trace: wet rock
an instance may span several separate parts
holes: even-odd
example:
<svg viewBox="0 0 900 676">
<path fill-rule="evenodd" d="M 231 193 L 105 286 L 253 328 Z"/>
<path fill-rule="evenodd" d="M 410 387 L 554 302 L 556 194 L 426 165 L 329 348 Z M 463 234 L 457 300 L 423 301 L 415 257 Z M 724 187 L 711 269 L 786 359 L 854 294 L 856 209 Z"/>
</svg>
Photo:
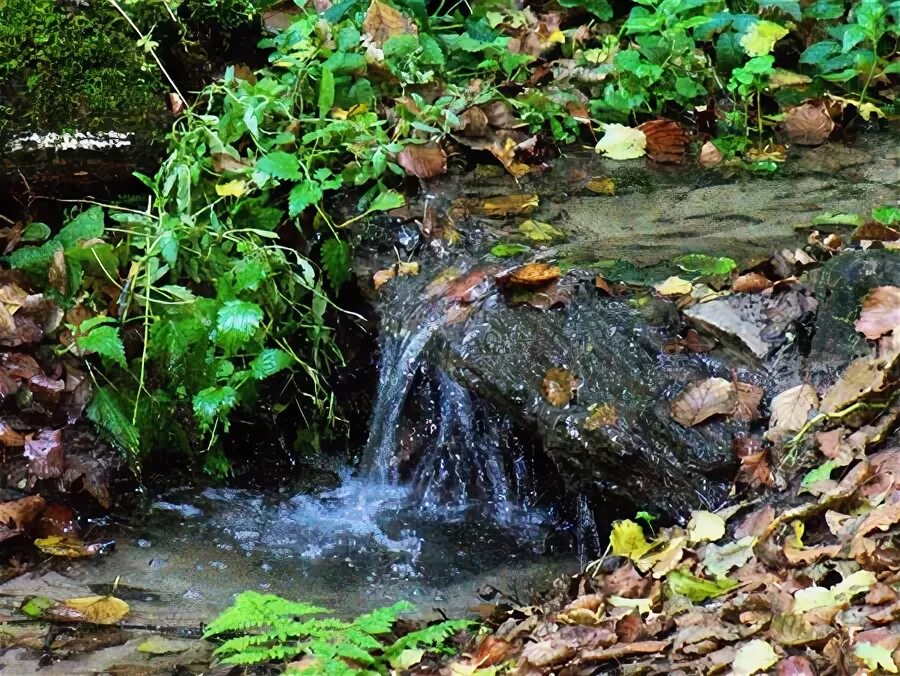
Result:
<svg viewBox="0 0 900 676">
<path fill-rule="evenodd" d="M 854 358 L 870 353 L 866 338 L 855 330 L 854 323 L 858 317 L 861 300 L 871 290 L 880 286 L 900 286 L 900 252 L 888 250 L 870 250 L 864 251 L 846 251 L 809 273 L 810 284 L 821 306 L 816 319 L 815 333 L 812 340 L 809 358 L 810 373 L 815 384 L 820 387 L 828 386 L 836 380 L 837 373 Z"/>
<path fill-rule="evenodd" d="M 695 322 L 699 328 L 720 337 L 725 336 L 735 338 L 757 358 L 764 359 L 774 346 L 773 343 L 765 341 L 762 336 L 766 328 L 766 317 L 764 313 L 766 306 L 765 300 L 759 296 L 742 295 L 718 298 L 689 307 L 684 311 L 684 315 Z"/>
</svg>

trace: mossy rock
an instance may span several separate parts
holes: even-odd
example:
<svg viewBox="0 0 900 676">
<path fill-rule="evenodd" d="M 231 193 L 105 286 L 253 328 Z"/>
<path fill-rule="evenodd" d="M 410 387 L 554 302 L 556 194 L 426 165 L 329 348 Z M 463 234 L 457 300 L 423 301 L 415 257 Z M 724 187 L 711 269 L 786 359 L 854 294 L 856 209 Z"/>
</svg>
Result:
<svg viewBox="0 0 900 676">
<path fill-rule="evenodd" d="M 0 0 L 0 94 L 4 103 L 0 116 L 0 135 L 23 131 L 59 132 L 75 130 L 93 132 L 112 128 L 128 131 L 158 127 L 166 114 L 165 103 L 166 86 L 160 72 L 137 43 L 137 35 L 109 2 L 71 3 L 54 0 Z"/>
</svg>

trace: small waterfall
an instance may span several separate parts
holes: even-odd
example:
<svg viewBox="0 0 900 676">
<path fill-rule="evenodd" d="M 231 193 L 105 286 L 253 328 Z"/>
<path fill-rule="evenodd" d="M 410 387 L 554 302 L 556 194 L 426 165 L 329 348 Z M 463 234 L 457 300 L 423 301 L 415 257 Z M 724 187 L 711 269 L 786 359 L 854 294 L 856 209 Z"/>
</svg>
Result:
<svg viewBox="0 0 900 676">
<path fill-rule="evenodd" d="M 421 355 L 433 335 L 442 324 L 442 314 L 433 311 L 419 322 L 412 322 L 396 336 L 383 331 L 380 343 L 381 349 L 378 388 L 370 425 L 370 432 L 363 458 L 363 467 L 369 479 L 377 483 L 396 483 L 399 477 L 393 462 L 396 453 L 398 430 L 404 406 L 415 375 L 419 367 Z"/>
</svg>

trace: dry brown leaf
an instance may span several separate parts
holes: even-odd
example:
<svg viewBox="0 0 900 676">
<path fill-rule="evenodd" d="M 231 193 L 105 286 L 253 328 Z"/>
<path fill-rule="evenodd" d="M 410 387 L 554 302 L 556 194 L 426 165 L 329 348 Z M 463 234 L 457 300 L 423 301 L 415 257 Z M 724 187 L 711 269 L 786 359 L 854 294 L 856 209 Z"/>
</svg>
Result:
<svg viewBox="0 0 900 676">
<path fill-rule="evenodd" d="M 724 157 L 720 150 L 709 140 L 702 145 L 699 157 L 699 162 L 701 166 L 707 167 L 711 167 L 719 165 L 724 161 Z"/>
<path fill-rule="evenodd" d="M 828 139 L 834 129 L 835 125 L 823 102 L 809 102 L 787 110 L 780 128 L 789 143 L 807 146 L 815 146 L 820 145 Z"/>
<path fill-rule="evenodd" d="M 447 169 L 447 156 L 443 149 L 436 142 L 426 144 L 409 144 L 397 155 L 397 162 L 408 174 L 423 179 L 429 179 L 445 173 Z"/>
<path fill-rule="evenodd" d="M 559 278 L 561 274 L 561 270 L 558 266 L 542 263 L 530 263 L 514 269 L 502 278 L 498 277 L 498 282 L 514 285 L 531 287 L 542 286 Z"/>
<path fill-rule="evenodd" d="M 670 646 L 672 640 L 659 640 L 657 641 L 640 641 L 627 644 L 615 645 L 609 648 L 593 651 L 585 651 L 580 654 L 579 659 L 579 663 L 589 663 L 613 660 L 618 660 L 631 655 L 660 653 Z"/>
<path fill-rule="evenodd" d="M 849 364 L 838 381 L 823 397 L 820 408 L 821 412 L 829 414 L 837 412 L 862 399 L 873 392 L 878 392 L 883 389 L 887 375 L 886 362 L 882 359 L 874 359 L 870 357 L 863 357 L 855 360 Z M 889 356 L 886 358 L 892 363 L 895 357 Z"/>
<path fill-rule="evenodd" d="M 520 145 L 512 138 L 506 137 L 494 141 L 485 147 L 496 158 L 513 177 L 520 178 L 530 171 L 530 167 L 526 164 L 516 159 L 516 153 Z"/>
<path fill-rule="evenodd" d="M 26 529 L 33 523 L 46 507 L 46 502 L 44 498 L 40 496 L 29 496 L 18 500 L 0 503 L 0 525 L 7 526 L 19 530 Z"/>
<path fill-rule="evenodd" d="M 766 434 L 767 438 L 778 438 L 784 434 L 796 432 L 807 422 L 809 415 L 820 403 L 816 391 L 811 385 L 805 383 L 789 389 L 774 397 L 771 403 L 771 412 L 769 430 Z"/>
<path fill-rule="evenodd" d="M 481 643 L 476 651 L 473 660 L 479 667 L 488 667 L 500 664 L 505 661 L 512 651 L 512 645 L 504 639 L 489 635 Z"/>
<path fill-rule="evenodd" d="M 419 274 L 419 262 L 405 262 L 401 261 L 388 268 L 375 273 L 373 277 L 374 288 L 378 289 L 393 278 L 401 276 L 415 276 Z"/>
<path fill-rule="evenodd" d="M 759 406 L 764 393 L 763 388 L 749 383 L 738 382 L 734 384 L 737 394 L 737 400 L 732 415 L 736 420 L 747 421 L 753 421 L 759 417 Z"/>
<path fill-rule="evenodd" d="M 11 427 L 8 422 L 4 420 L 0 420 L 0 443 L 7 447 L 23 447 L 26 441 L 25 437 Z"/>
<path fill-rule="evenodd" d="M 765 532 L 768 527 L 775 519 L 775 509 L 770 505 L 766 505 L 748 514 L 743 520 L 735 529 L 735 538 L 739 539 L 749 535 L 758 536 Z"/>
<path fill-rule="evenodd" d="M 759 293 L 773 286 L 774 283 L 761 273 L 754 272 L 750 272 L 736 278 L 732 284 L 731 290 L 736 293 Z"/>
<path fill-rule="evenodd" d="M 408 34 L 417 35 L 418 30 L 415 24 L 395 8 L 379 0 L 372 0 L 365 17 L 362 28 L 371 36 L 373 42 L 379 47 L 383 47 L 384 43 L 391 37 Z"/>
<path fill-rule="evenodd" d="M 774 485 L 771 469 L 768 458 L 768 452 L 763 445 L 762 441 L 753 437 L 736 437 L 732 443 L 732 448 L 741 464 L 734 482 L 741 484 L 745 484 L 751 487 Z"/>
<path fill-rule="evenodd" d="M 538 668 L 547 667 L 567 661 L 576 654 L 576 649 L 574 645 L 563 641 L 550 639 L 526 644 L 521 654 L 521 659 L 531 665 Z"/>
<path fill-rule="evenodd" d="M 859 319 L 855 323 L 855 327 L 858 332 L 862 333 L 870 340 L 875 340 L 892 331 L 900 325 L 900 288 L 892 286 L 883 286 L 874 289 L 865 296 L 862 301 L 862 308 Z"/>
<path fill-rule="evenodd" d="M 551 405 L 558 407 L 564 407 L 571 401 L 581 383 L 578 378 L 565 368 L 560 368 L 554 367 L 547 370 L 542 383 L 542 391 L 545 398 Z"/>
<path fill-rule="evenodd" d="M 601 274 L 597 274 L 595 278 L 595 288 L 599 289 L 607 295 L 611 296 L 615 295 L 612 288 L 608 282 Z"/>
<path fill-rule="evenodd" d="M 735 407 L 738 395 L 735 387 L 730 381 L 720 378 L 710 378 L 688 385 L 672 403 L 670 409 L 673 419 L 680 424 L 687 427 L 694 426 L 715 415 L 731 413 Z"/>
<path fill-rule="evenodd" d="M 642 131 L 646 137 L 646 153 L 653 161 L 680 164 L 684 161 L 687 143 L 687 137 L 683 128 L 678 122 L 662 118 L 641 124 L 637 128 Z"/>
<path fill-rule="evenodd" d="M 877 241 L 885 241 L 892 242 L 900 240 L 900 231 L 888 227 L 875 221 L 871 221 L 856 228 L 852 235 L 852 241 L 857 242 L 868 240 Z"/>
</svg>

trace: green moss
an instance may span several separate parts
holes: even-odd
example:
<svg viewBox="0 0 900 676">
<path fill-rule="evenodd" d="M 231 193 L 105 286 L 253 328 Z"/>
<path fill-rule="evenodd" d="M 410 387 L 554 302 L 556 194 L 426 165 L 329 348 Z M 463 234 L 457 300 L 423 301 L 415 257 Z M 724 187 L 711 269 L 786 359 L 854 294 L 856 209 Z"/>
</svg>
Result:
<svg viewBox="0 0 900 676">
<path fill-rule="evenodd" d="M 96 131 L 114 126 L 120 129 L 133 130 L 147 125 L 150 119 L 160 120 L 165 111 L 165 85 L 160 73 L 137 45 L 137 37 L 121 16 L 107 3 L 71 4 L 57 0 L 0 0 L 0 96 L 6 101 L 5 110 L 0 110 L 0 131 L 35 129 L 46 131 Z"/>
</svg>

